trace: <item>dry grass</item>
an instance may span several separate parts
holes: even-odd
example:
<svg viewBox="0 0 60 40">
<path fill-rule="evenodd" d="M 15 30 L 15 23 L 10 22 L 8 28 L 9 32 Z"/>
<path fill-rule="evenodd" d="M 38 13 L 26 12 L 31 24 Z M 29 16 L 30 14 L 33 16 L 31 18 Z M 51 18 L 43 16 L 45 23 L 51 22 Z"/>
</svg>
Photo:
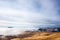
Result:
<svg viewBox="0 0 60 40">
<path fill-rule="evenodd" d="M 49 32 L 36 32 L 35 34 L 29 37 L 21 38 L 15 38 L 10 40 L 60 40 L 60 33 L 58 32 L 53 32 L 55 33 Z"/>
</svg>

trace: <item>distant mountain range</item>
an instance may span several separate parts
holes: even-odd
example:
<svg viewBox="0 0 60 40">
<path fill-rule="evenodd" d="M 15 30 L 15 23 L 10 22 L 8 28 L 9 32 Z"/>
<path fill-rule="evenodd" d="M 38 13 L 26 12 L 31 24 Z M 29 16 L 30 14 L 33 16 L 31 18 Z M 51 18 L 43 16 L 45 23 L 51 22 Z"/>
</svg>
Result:
<svg viewBox="0 0 60 40">
<path fill-rule="evenodd" d="M 56 27 L 52 28 L 39 28 L 38 31 L 43 32 L 60 32 L 60 28 Z"/>
</svg>

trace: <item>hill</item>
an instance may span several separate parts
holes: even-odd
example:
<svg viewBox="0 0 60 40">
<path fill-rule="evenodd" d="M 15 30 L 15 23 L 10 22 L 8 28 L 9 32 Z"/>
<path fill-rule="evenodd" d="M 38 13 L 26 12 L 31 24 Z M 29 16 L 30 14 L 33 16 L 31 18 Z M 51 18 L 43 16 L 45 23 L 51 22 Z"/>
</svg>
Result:
<svg viewBox="0 0 60 40">
<path fill-rule="evenodd" d="M 27 35 L 29 37 L 19 38 L 14 38 L 10 40 L 60 40 L 60 32 L 35 32 L 35 34 L 31 36 Z"/>
</svg>

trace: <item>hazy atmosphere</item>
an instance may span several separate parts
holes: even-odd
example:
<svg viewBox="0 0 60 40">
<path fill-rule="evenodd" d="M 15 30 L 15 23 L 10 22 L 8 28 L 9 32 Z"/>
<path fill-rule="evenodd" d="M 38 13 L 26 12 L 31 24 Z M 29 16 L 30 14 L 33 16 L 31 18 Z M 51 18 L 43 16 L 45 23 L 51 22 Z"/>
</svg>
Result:
<svg viewBox="0 0 60 40">
<path fill-rule="evenodd" d="M 59 24 L 60 26 L 60 0 L 0 0 L 0 31 L 1 33 L 0 34 L 8 35 L 9 34 L 14 34 L 15 33 L 18 34 L 20 30 L 20 34 L 22 31 L 31 30 L 36 30 L 40 27 L 60 27 Z M 14 27 L 12 28 L 7 28 L 9 27 Z M 16 32 L 17 32 L 18 33 L 16 33 Z"/>
</svg>

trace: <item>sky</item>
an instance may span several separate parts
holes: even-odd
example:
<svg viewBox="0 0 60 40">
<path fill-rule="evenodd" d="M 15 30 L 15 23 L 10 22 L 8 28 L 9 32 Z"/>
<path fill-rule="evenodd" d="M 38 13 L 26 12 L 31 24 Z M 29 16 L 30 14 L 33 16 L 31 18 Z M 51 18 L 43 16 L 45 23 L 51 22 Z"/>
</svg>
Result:
<svg viewBox="0 0 60 40">
<path fill-rule="evenodd" d="M 59 17 L 60 17 L 60 0 L 0 0 L 0 27 L 1 29 L 0 29 L 1 31 L 0 31 L 1 33 L 0 34 L 3 34 L 3 32 L 6 32 L 7 35 L 7 30 L 6 30 L 8 27 L 13 27 L 13 29 L 12 29 L 13 32 L 15 30 L 17 32 L 19 29 L 21 32 L 22 30 L 25 31 L 25 30 L 37 30 L 39 27 L 49 27 L 50 26 L 50 27 L 53 27 L 56 26 L 57 27 L 58 25 L 60 25 L 60 18 Z M 11 31 L 11 29 L 8 29 L 11 34 L 12 32 L 10 32 Z M 6 31 L 4 31 L 5 29 Z M 4 29 L 4 30 L 3 29 Z M 3 31 L 2 31 L 3 30 Z M 17 31 L 16 30 L 17 30 Z M 9 33 L 8 33 L 9 34 Z"/>
</svg>

